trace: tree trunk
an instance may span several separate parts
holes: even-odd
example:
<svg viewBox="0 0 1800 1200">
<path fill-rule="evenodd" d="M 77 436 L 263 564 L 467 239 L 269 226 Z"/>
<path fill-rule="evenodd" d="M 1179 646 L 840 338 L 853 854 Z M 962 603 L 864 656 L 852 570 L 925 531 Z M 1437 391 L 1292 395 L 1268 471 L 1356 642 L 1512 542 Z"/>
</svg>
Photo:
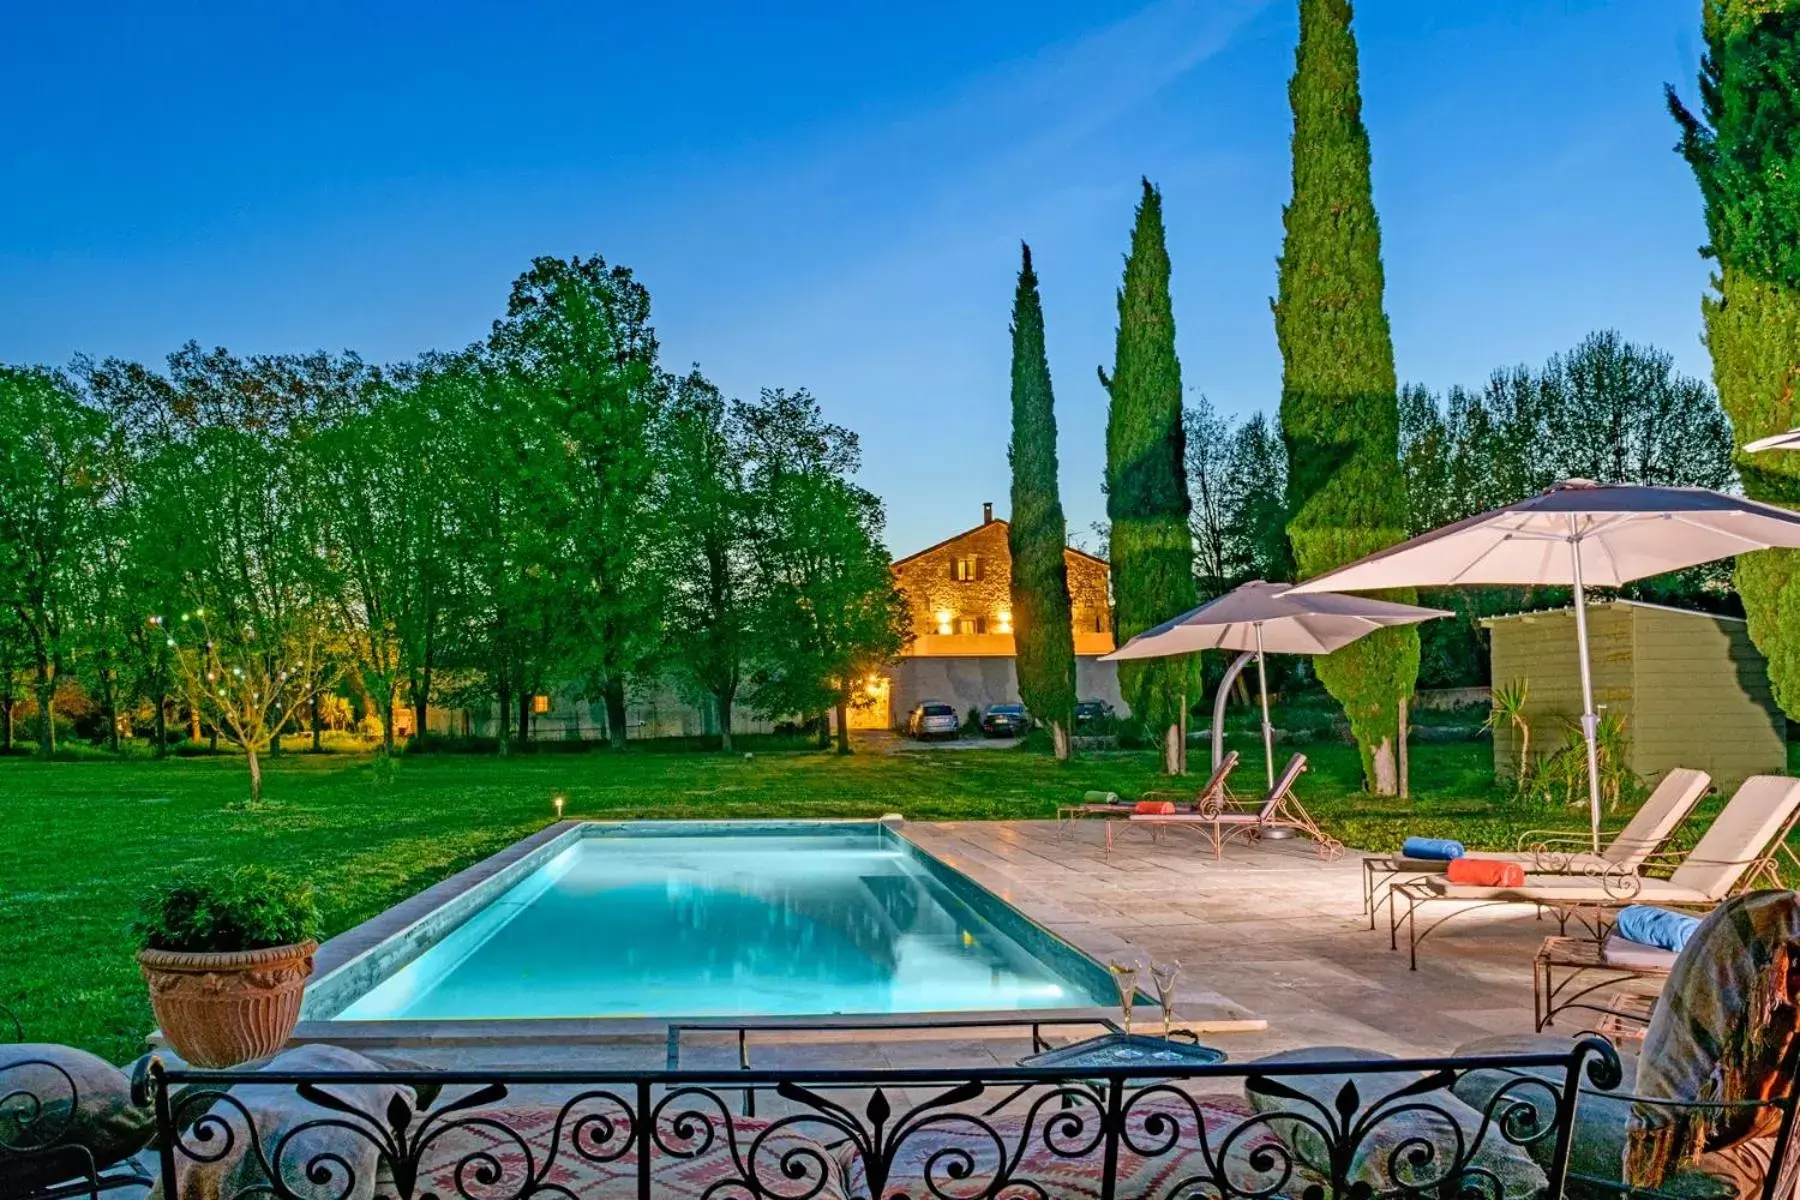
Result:
<svg viewBox="0 0 1800 1200">
<path fill-rule="evenodd" d="M 732 716 L 734 696 L 730 688 L 715 694 L 715 709 L 720 731 L 720 747 L 723 752 L 731 752 L 733 748 L 732 733 Z"/>
<path fill-rule="evenodd" d="M 9 691 L 0 695 L 0 753 L 10 753 L 14 747 L 15 732 L 14 727 L 14 712 L 15 698 Z"/>
<path fill-rule="evenodd" d="M 47 758 L 55 753 L 54 707 L 54 679 L 45 666 L 40 665 L 35 683 L 35 694 L 38 706 L 37 719 L 37 749 L 39 756 Z"/>
<path fill-rule="evenodd" d="M 609 744 L 612 749 L 623 750 L 627 747 L 627 709 L 625 688 L 623 679 L 609 676 L 603 688 L 603 693 L 607 715 Z"/>
<path fill-rule="evenodd" d="M 497 689 L 496 741 L 498 753 L 504 757 L 510 752 L 511 740 L 511 711 L 512 695 L 506 679 L 502 676 Z"/>
<path fill-rule="evenodd" d="M 310 699 L 311 748 L 314 753 L 322 753 L 322 733 L 323 729 L 321 695 L 315 691 Z"/>
<path fill-rule="evenodd" d="M 522 690 L 518 697 L 518 722 L 517 733 L 520 750 L 528 749 L 530 743 L 532 727 L 532 694 Z"/>
<path fill-rule="evenodd" d="M 1049 728 L 1052 740 L 1054 758 L 1058 761 L 1066 761 L 1071 758 L 1072 750 L 1071 740 L 1068 729 L 1062 722 L 1052 721 Z"/>
<path fill-rule="evenodd" d="M 398 688 L 396 683 L 389 683 L 383 699 L 383 750 L 390 755 L 394 752 L 394 726 L 398 704 L 397 698 Z"/>
<path fill-rule="evenodd" d="M 848 723 L 848 698 L 840 696 L 835 707 L 837 731 L 836 730 L 837 753 L 841 755 L 847 755 L 851 753 Z"/>
<path fill-rule="evenodd" d="M 250 788 L 250 798 L 249 803 L 252 808 L 260 805 L 262 789 L 262 781 L 261 768 L 257 752 L 253 745 L 246 745 L 247 764 L 249 772 Z"/>
<path fill-rule="evenodd" d="M 1374 795 L 1393 796 L 1398 793 L 1398 776 L 1394 743 L 1392 738 L 1384 738 L 1371 752 L 1371 789 Z"/>
<path fill-rule="evenodd" d="M 159 694 L 156 699 L 154 722 L 154 736 L 156 740 L 154 755 L 159 759 L 166 756 L 168 738 L 167 713 L 169 698 L 163 694 Z"/>
<path fill-rule="evenodd" d="M 203 736 L 202 732 L 201 719 L 197 704 L 190 701 L 189 720 L 189 740 L 197 744 Z"/>
<path fill-rule="evenodd" d="M 117 708 L 117 693 L 113 672 L 109 669 L 101 670 L 102 702 L 108 720 L 107 741 L 109 750 L 116 755 L 120 752 L 119 729 L 119 716 Z"/>
<path fill-rule="evenodd" d="M 1172 724 L 1165 730 L 1162 741 L 1162 765 L 1164 773 L 1172 776 L 1181 774 L 1181 759 L 1182 749 L 1180 724 Z"/>
<path fill-rule="evenodd" d="M 1410 799 L 1409 754 L 1410 698 L 1402 698 L 1398 703 L 1398 793 L 1401 799 Z"/>
<path fill-rule="evenodd" d="M 821 750 L 831 747 L 831 724 L 830 711 L 826 710 L 819 715 L 819 728 L 817 738 L 817 745 Z"/>
<path fill-rule="evenodd" d="M 422 741 L 426 736 L 431 679 L 431 668 L 428 660 L 420 681 L 413 689 L 412 698 L 414 713 L 414 739 Z"/>
</svg>

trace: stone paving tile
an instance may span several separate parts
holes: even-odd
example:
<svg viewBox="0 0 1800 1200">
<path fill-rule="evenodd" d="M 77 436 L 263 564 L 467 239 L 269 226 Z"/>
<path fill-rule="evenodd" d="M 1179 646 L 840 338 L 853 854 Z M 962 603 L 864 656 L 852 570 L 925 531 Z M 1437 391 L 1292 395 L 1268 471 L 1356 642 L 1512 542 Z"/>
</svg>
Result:
<svg viewBox="0 0 1800 1200">
<path fill-rule="evenodd" d="M 1008 892 L 1018 908 L 1095 957 L 1131 955 L 1184 962 L 1182 995 L 1201 1005 L 1215 997 L 1269 1020 L 1265 1034 L 1218 1035 L 1220 1048 L 1273 1049 L 1311 1043 L 1363 1045 L 1395 1052 L 1445 1052 L 1462 1041 L 1497 1032 L 1529 1032 L 1532 1025 L 1531 962 L 1538 943 L 1556 928 L 1524 911 L 1492 909 L 1461 916 L 1422 945 L 1420 971 L 1409 971 L 1405 949 L 1391 950 L 1385 913 L 1371 932 L 1363 906 L 1359 855 L 1323 863 L 1305 841 L 1227 846 L 1221 861 L 1189 831 L 1169 829 L 1153 840 L 1145 830 L 1115 830 L 1115 847 L 1107 854 L 1099 821 L 1087 821 L 1062 834 L 1049 822 L 914 824 L 904 832 L 926 850 L 956 861 L 987 887 Z"/>
</svg>

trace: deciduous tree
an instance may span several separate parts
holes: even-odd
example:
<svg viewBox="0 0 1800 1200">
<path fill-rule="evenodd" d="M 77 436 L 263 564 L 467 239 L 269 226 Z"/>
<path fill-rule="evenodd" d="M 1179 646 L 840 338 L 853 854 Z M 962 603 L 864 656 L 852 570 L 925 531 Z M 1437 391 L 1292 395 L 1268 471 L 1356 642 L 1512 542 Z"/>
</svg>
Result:
<svg viewBox="0 0 1800 1200">
<path fill-rule="evenodd" d="M 696 369 L 670 386 L 672 397 L 659 438 L 664 464 L 660 508 L 663 535 L 656 550 L 667 585 L 663 624 L 668 659 L 686 685 L 712 706 L 723 750 L 731 750 L 733 711 L 751 641 L 751 627 L 756 605 L 751 542 L 758 519 L 746 477 L 746 438 L 741 424 L 721 392 Z"/>
<path fill-rule="evenodd" d="M 71 669 L 84 615 L 80 609 L 88 556 L 99 527 L 99 505 L 104 492 L 102 452 L 106 428 L 104 415 L 84 404 L 67 378 L 47 370 L 0 367 L 0 603 L 8 607 L 26 646 L 37 711 L 37 751 L 46 758 L 55 752 L 55 696 L 59 680 Z"/>
<path fill-rule="evenodd" d="M 654 505 L 657 465 L 652 439 L 665 399 L 662 379 L 656 370 L 657 341 L 650 325 L 650 296 L 628 268 L 611 266 L 597 257 L 539 258 L 513 285 L 505 319 L 496 323 L 491 343 L 500 360 L 558 435 L 559 460 L 534 465 L 562 473 L 570 506 L 564 526 L 579 645 L 586 648 L 586 673 L 606 705 L 610 739 L 616 749 L 625 745 L 627 685 L 654 657 L 659 647 L 655 621 L 661 588 L 651 552 L 658 538 L 658 514 Z"/>
</svg>

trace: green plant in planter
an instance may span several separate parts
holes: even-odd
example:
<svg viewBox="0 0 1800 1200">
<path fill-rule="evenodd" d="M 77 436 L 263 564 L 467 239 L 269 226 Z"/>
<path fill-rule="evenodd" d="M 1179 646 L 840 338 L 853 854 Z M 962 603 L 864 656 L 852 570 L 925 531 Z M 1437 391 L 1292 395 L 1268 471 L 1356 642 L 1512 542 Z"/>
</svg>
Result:
<svg viewBox="0 0 1800 1200">
<path fill-rule="evenodd" d="M 247 866 L 178 876 L 146 896 L 132 931 L 145 949 L 197 953 L 229 953 L 291 945 L 319 937 L 321 918 L 312 885 L 263 867 Z"/>
</svg>

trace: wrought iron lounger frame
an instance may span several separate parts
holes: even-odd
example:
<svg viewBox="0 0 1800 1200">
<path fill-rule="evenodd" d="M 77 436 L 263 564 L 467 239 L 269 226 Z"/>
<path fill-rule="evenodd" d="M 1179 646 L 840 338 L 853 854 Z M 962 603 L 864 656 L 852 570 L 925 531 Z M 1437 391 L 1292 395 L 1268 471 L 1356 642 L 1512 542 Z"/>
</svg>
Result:
<svg viewBox="0 0 1800 1200">
<path fill-rule="evenodd" d="M 1390 896 L 1405 899 L 1405 915 L 1390 901 L 1390 949 L 1397 949 L 1397 929 L 1404 924 L 1409 932 L 1409 967 L 1416 971 L 1419 945 L 1438 929 L 1459 916 L 1497 906 L 1534 906 L 1540 920 L 1547 913 L 1557 919 L 1559 935 L 1566 936 L 1570 920 L 1578 922 L 1596 942 L 1602 940 L 1610 926 L 1608 914 L 1623 907 L 1650 899 L 1660 906 L 1708 911 L 1726 899 L 1760 887 L 1785 888 L 1781 864 L 1785 858 L 1792 868 L 1800 868 L 1800 858 L 1786 842 L 1800 823 L 1800 810 L 1790 816 L 1763 853 L 1749 859 L 1726 861 L 1695 859 L 1678 855 L 1654 855 L 1646 866 L 1668 868 L 1679 864 L 1744 868 L 1733 885 L 1720 896 L 1692 900 L 1657 896 L 1640 897 L 1646 876 L 1637 873 L 1597 874 L 1593 876 L 1605 898 L 1572 898 L 1563 902 L 1544 896 L 1520 896 L 1478 899 L 1438 894 L 1419 880 L 1390 886 Z M 1435 903 L 1460 905 L 1421 928 L 1418 923 L 1418 908 Z"/>
<path fill-rule="evenodd" d="M 1131 822 L 1146 824 L 1153 828 L 1179 827 L 1197 830 L 1211 842 L 1217 861 L 1222 859 L 1223 844 L 1235 836 L 1250 841 L 1260 840 L 1265 830 L 1273 828 L 1290 829 L 1303 834 L 1312 841 L 1320 858 L 1333 861 L 1344 853 L 1344 845 L 1322 829 L 1293 793 L 1300 775 L 1309 769 L 1305 754 L 1296 753 L 1289 761 L 1269 793 L 1253 806 L 1247 802 L 1229 803 L 1221 799 L 1190 814 L 1161 815 L 1133 814 Z"/>
<path fill-rule="evenodd" d="M 1572 829 L 1533 829 L 1518 835 L 1513 852 L 1502 856 L 1525 865 L 1528 872 L 1536 874 L 1562 874 L 1586 871 L 1593 865 L 1592 832 Z M 1414 882 L 1442 872 L 1445 863 L 1405 858 L 1397 854 L 1367 856 L 1363 860 L 1363 907 L 1371 931 L 1375 930 L 1379 910 L 1384 906 L 1392 910 L 1391 883 L 1404 875 L 1404 882 Z M 1642 863 L 1663 850 L 1689 820 L 1700 801 L 1717 790 L 1706 772 L 1677 768 L 1697 780 L 1690 799 L 1684 791 L 1675 795 L 1680 811 L 1658 837 L 1629 838 L 1630 823 L 1609 842 L 1604 853 L 1608 858 L 1623 849 L 1628 863 Z M 1673 783 L 1680 786 L 1676 770 L 1671 770 L 1658 785 L 1658 790 Z"/>
</svg>

